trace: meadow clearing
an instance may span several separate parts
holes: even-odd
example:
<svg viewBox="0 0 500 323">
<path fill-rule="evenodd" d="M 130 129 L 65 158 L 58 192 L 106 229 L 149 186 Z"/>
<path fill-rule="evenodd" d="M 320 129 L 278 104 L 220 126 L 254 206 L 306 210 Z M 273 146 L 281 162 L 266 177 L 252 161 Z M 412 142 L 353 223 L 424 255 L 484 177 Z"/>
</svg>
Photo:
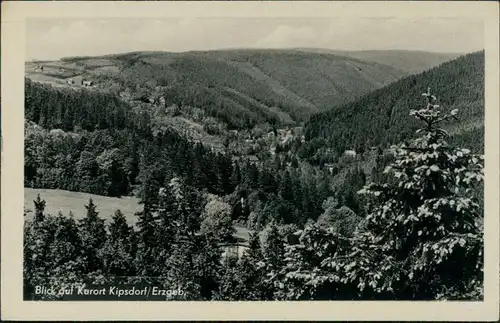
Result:
<svg viewBox="0 0 500 323">
<path fill-rule="evenodd" d="M 33 201 L 37 198 L 37 194 L 46 201 L 45 213 L 54 215 L 61 211 L 64 215 L 68 215 L 70 211 L 74 214 L 75 219 L 79 219 L 85 217 L 85 206 L 91 197 L 96 206 L 100 217 L 104 219 L 109 223 L 115 211 L 119 209 L 126 217 L 129 224 L 135 226 L 137 222 L 137 217 L 133 214 L 142 210 L 142 206 L 139 202 L 138 198 L 130 196 L 118 198 L 114 197 L 110 197 L 80 192 L 74 192 L 65 190 L 51 189 L 42 189 L 24 188 L 24 208 L 27 213 L 26 218 L 31 219 L 34 213 L 34 206 Z M 234 235 L 239 240 L 248 241 L 249 232 L 247 228 L 241 225 L 235 225 L 236 231 Z"/>
</svg>

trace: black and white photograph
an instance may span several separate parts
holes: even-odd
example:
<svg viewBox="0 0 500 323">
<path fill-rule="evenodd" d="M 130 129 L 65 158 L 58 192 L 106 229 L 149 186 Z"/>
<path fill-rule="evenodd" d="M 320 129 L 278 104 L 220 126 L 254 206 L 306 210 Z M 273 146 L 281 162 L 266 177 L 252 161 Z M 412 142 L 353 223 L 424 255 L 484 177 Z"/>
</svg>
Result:
<svg viewBox="0 0 500 323">
<path fill-rule="evenodd" d="M 357 16 L 279 17 L 138 17 L 27 18 L 24 25 L 24 86 L 22 298 L 26 302 L 47 303 L 76 301 L 137 303 L 240 301 L 458 301 L 481 302 L 485 300 L 485 47 L 485 20 L 481 17 L 371 17 L 365 13 Z"/>
</svg>

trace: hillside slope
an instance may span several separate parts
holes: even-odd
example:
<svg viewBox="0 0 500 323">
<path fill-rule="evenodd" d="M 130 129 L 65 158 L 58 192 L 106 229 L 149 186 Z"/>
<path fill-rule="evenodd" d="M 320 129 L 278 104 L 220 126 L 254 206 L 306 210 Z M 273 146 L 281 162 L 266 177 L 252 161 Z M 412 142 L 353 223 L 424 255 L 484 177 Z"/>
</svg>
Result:
<svg viewBox="0 0 500 323">
<path fill-rule="evenodd" d="M 203 108 L 207 114 L 218 119 L 230 128 L 246 128 L 260 123 L 285 124 L 301 122 L 307 119 L 311 114 L 345 104 L 365 94 L 395 81 L 404 76 L 405 72 L 378 63 L 328 54 L 307 53 L 290 50 L 235 50 L 223 51 L 174 53 L 164 52 L 141 52 L 95 57 L 73 57 L 54 62 L 26 62 L 26 76 L 35 81 L 66 87 L 79 87 L 82 79 L 93 80 L 95 88 L 120 94 L 124 97 L 151 96 L 164 96 L 167 105 L 190 106 Z M 71 79 L 76 84 L 67 84 Z M 42 70 L 36 68 L 42 66 Z"/>
<path fill-rule="evenodd" d="M 378 63 L 393 67 L 411 74 L 419 73 L 439 65 L 445 62 L 455 59 L 461 55 L 460 53 L 440 53 L 420 51 L 400 50 L 377 50 L 355 51 L 330 50 L 310 48 L 301 48 L 297 50 L 307 52 L 324 53 L 355 58 L 366 61 Z"/>
<path fill-rule="evenodd" d="M 452 140 L 476 151 L 483 151 L 484 139 L 484 51 L 469 54 L 418 75 L 412 75 L 386 87 L 375 91 L 354 102 L 333 110 L 312 116 L 310 120 L 305 127 L 306 137 L 317 150 L 321 147 L 329 147 L 340 153 L 347 149 L 364 150 L 372 146 L 388 146 L 406 139 L 413 135 L 418 123 L 408 116 L 410 109 L 417 109 L 424 104 L 421 95 L 429 86 L 438 97 L 441 105 L 445 111 L 450 111 L 455 108 L 459 110 L 458 114 L 459 120 L 448 123 L 447 128 L 453 135 Z"/>
</svg>

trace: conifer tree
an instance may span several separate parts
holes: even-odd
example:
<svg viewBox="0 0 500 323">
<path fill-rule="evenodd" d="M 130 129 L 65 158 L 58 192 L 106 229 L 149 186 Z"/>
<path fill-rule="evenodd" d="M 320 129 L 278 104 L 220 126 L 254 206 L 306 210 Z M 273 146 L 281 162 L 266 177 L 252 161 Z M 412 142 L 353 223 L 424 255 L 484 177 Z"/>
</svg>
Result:
<svg viewBox="0 0 500 323">
<path fill-rule="evenodd" d="M 70 213 L 69 217 L 63 216 L 60 211 L 57 216 L 47 215 L 44 221 L 40 222 L 27 220 L 24 229 L 24 264 L 23 268 L 24 274 L 25 294 L 25 298 L 31 298 L 35 297 L 34 290 L 35 286 L 46 285 L 54 286 L 54 288 L 65 287 L 69 284 L 81 282 L 82 274 L 86 269 L 86 262 L 82 261 L 82 246 L 78 234 L 78 229 L 76 224 Z M 37 295 L 43 299 L 54 299 L 58 297 L 48 297 L 41 295 Z"/>
<path fill-rule="evenodd" d="M 131 239 L 133 229 L 127 223 L 125 215 L 118 209 L 112 217 L 113 221 L 108 225 L 109 231 L 109 238 L 103 247 L 100 251 L 100 255 L 103 259 L 103 273 L 109 276 L 129 276 L 134 274 L 133 267 L 131 264 L 133 260 L 133 251 Z"/>
<path fill-rule="evenodd" d="M 67 287 L 72 284 L 82 282 L 82 273 L 88 268 L 86 260 L 82 255 L 85 257 L 85 241 L 80 240 L 78 226 L 71 212 L 68 216 L 64 216 L 60 211 L 57 216 L 53 218 L 55 229 L 53 240 L 49 246 L 49 253 L 47 256 L 47 261 L 50 261 L 52 270 L 45 272 L 52 286 L 55 282 L 55 285 L 61 287 Z"/>
<path fill-rule="evenodd" d="M 417 133 L 421 135 L 408 145 L 403 144 L 393 147 L 397 158 L 384 172 L 392 175 L 397 181 L 381 184 L 370 183 L 360 192 L 374 198 L 368 215 L 365 228 L 357 235 L 351 255 L 352 262 L 345 267 L 349 274 L 343 281 L 358 282 L 359 290 L 369 289 L 395 299 L 480 298 L 482 293 L 483 267 L 483 238 L 478 222 L 482 218 L 477 201 L 471 195 L 471 188 L 483 180 L 482 156 L 473 155 L 469 150 L 451 146 L 447 142 L 447 132 L 439 127 L 442 122 L 456 117 L 457 109 L 447 113 L 442 113 L 435 97 L 429 90 L 423 94 L 427 99 L 427 104 L 419 110 L 412 110 L 410 114 L 425 124 Z"/>
<path fill-rule="evenodd" d="M 276 189 L 276 184 L 275 179 L 273 175 L 268 168 L 263 168 L 260 173 L 259 176 L 258 187 L 264 191 L 265 192 L 272 192 L 274 193 Z"/>
<path fill-rule="evenodd" d="M 238 256 L 236 255 L 230 254 L 225 257 L 221 267 L 220 282 L 218 288 L 218 290 L 214 292 L 213 300 L 236 301 L 244 299 L 239 290 L 242 284 L 241 284 L 239 279 L 240 271 L 238 265 Z"/>
<path fill-rule="evenodd" d="M 69 261 L 74 260 L 80 255 L 80 250 L 82 241 L 79 239 L 77 223 L 75 221 L 71 212 L 70 212 L 69 216 L 64 216 L 60 211 L 55 218 L 54 217 L 56 230 L 54 234 L 54 238 L 50 250 L 51 254 L 48 258 L 54 263 L 54 267 L 63 266 Z"/>
<path fill-rule="evenodd" d="M 273 298 L 272 288 L 270 288 L 266 281 L 266 273 L 264 259 L 259 234 L 256 232 L 250 232 L 249 237 L 249 245 L 238 265 L 238 273 L 240 285 L 239 288 L 242 294 L 240 299 L 251 300 L 264 300 Z"/>
<path fill-rule="evenodd" d="M 129 238 L 130 232 L 133 229 L 127 224 L 127 220 L 125 216 L 120 210 L 116 210 L 112 218 L 113 221 L 109 224 L 110 239 L 113 241 L 120 240 L 124 240 Z"/>
<path fill-rule="evenodd" d="M 176 237 L 182 239 L 189 239 L 190 237 L 194 237 L 200 228 L 201 222 L 201 215 L 204 205 L 204 199 L 198 190 L 185 184 L 185 182 L 180 178 L 175 178 L 170 181 L 170 188 L 172 191 L 175 198 L 174 208 L 175 212 L 174 218 L 176 229 Z"/>
<path fill-rule="evenodd" d="M 89 198 L 89 202 L 87 206 L 86 204 L 85 207 L 86 211 L 87 209 L 86 218 L 90 220 L 94 220 L 98 218 L 98 213 L 96 210 L 97 207 L 93 202 L 92 198 Z"/>
<path fill-rule="evenodd" d="M 173 191 L 169 184 L 170 180 L 167 179 L 165 182 L 166 185 L 159 190 L 158 207 L 157 217 L 160 225 L 158 229 L 161 231 L 161 239 L 163 243 L 167 243 L 167 240 L 170 241 L 173 239 L 174 231 L 174 226 L 176 219 L 177 205 L 177 201 Z"/>
<path fill-rule="evenodd" d="M 427 92 L 428 103 L 425 107 L 410 114 L 424 122 L 420 137 L 408 143 L 395 146 L 395 159 L 385 171 L 392 179 L 384 176 L 385 182 L 380 184 L 370 183 L 361 191 L 370 198 L 366 220 L 361 222 L 353 238 L 347 238 L 331 229 L 325 229 L 314 225 L 303 231 L 300 244 L 286 246 L 285 264 L 281 272 L 275 275 L 282 286 L 281 291 L 288 298 L 310 297 L 314 299 L 330 298 L 345 299 L 402 299 L 413 300 L 448 299 L 477 299 L 482 297 L 483 261 L 482 256 L 483 240 L 480 224 L 482 217 L 478 203 L 471 194 L 472 187 L 482 181 L 483 174 L 482 157 L 471 154 L 468 150 L 451 146 L 446 142 L 447 132 L 437 127 L 440 123 L 457 115 L 457 110 L 445 115 L 441 113 L 433 95 Z"/>
<path fill-rule="evenodd" d="M 185 291 L 184 299 L 206 299 L 211 297 L 212 291 L 216 289 L 214 276 L 220 264 L 220 252 L 215 240 L 210 237 L 199 233 L 201 221 L 201 216 L 203 205 L 203 198 L 197 190 L 185 184 L 183 180 L 176 177 L 169 181 L 169 189 L 173 197 L 172 211 L 169 217 L 169 224 L 172 234 L 172 244 L 162 269 L 166 277 L 165 283 L 178 286 Z"/>
<path fill-rule="evenodd" d="M 51 216 L 47 216 L 46 221 L 35 221 L 35 219 L 26 221 L 24 228 L 23 269 L 24 291 L 26 297 L 34 297 L 35 286 L 45 283 L 47 273 L 51 268 L 51 263 L 48 257 L 48 247 L 53 240 L 53 234 L 55 230 Z"/>
<path fill-rule="evenodd" d="M 256 165 L 252 163 L 247 162 L 245 168 L 246 172 L 245 183 L 251 188 L 257 188 L 259 184 L 259 180 L 260 176 L 259 171 Z"/>
<path fill-rule="evenodd" d="M 107 235 L 105 227 L 104 220 L 99 217 L 96 208 L 97 207 L 93 202 L 92 198 L 90 198 L 88 205 L 84 205 L 87 211 L 85 217 L 79 220 L 79 235 L 82 242 L 82 251 L 86 260 L 88 272 L 92 272 L 97 270 L 102 269 L 102 259 L 99 257 L 98 252 L 104 245 L 107 239 Z"/>
<path fill-rule="evenodd" d="M 301 230 L 298 244 L 289 244 L 285 245 L 284 264 L 275 274 L 277 290 L 276 294 L 282 295 L 282 298 L 293 300 L 352 300 L 358 298 L 358 289 L 355 284 L 341 282 L 342 278 L 347 274 L 342 265 L 351 247 L 351 241 L 337 232 L 333 227 L 325 227 L 319 224 L 312 223 L 305 226 L 304 230 Z"/>
<path fill-rule="evenodd" d="M 238 162 L 235 162 L 233 168 L 231 175 L 231 185 L 233 189 L 236 189 L 237 186 L 241 184 L 241 170 Z"/>
<path fill-rule="evenodd" d="M 272 221 L 264 231 L 265 236 L 263 246 L 263 261 L 267 275 L 266 283 L 268 283 L 270 289 L 273 294 L 273 298 L 280 299 L 284 299 L 285 295 L 281 293 L 279 287 L 282 283 L 281 278 L 281 269 L 285 263 L 285 241 L 279 230 L 277 225 Z"/>
<path fill-rule="evenodd" d="M 198 245 L 193 245 L 198 249 L 193 252 L 194 258 L 194 264 L 192 269 L 195 274 L 195 280 L 199 283 L 200 289 L 200 299 L 205 300 L 211 300 L 216 293 L 219 287 L 220 279 L 219 279 L 222 267 L 221 260 L 221 250 L 219 246 L 219 242 L 211 236 L 201 235 L 198 241 Z"/>
<path fill-rule="evenodd" d="M 158 249 L 157 251 L 158 243 L 157 244 L 158 236 L 158 225 L 156 222 L 153 214 L 154 210 L 150 203 L 145 203 L 143 210 L 134 215 L 138 217 L 137 228 L 138 226 L 137 239 L 137 249 L 136 256 L 134 260 L 134 269 L 137 273 L 137 275 L 144 277 L 151 277 L 159 275 L 159 269 L 156 263 Z"/>
<path fill-rule="evenodd" d="M 137 236 L 137 250 L 134 262 L 134 267 L 137 275 L 144 277 L 149 277 L 158 276 L 161 271 L 161 266 L 157 264 L 159 249 L 158 251 L 159 227 L 156 218 L 158 216 L 159 202 L 159 194 L 161 186 L 161 172 L 162 168 L 157 160 L 160 156 L 157 150 L 153 147 L 145 147 L 141 156 L 140 171 L 138 177 L 140 184 L 138 194 L 141 204 L 143 204 L 143 210 L 135 213 L 138 219 L 137 225 L 138 229 Z"/>
<path fill-rule="evenodd" d="M 40 194 L 37 194 L 37 199 L 33 201 L 35 206 L 35 220 L 36 222 L 40 222 L 44 220 L 44 212 L 46 204 L 46 201 L 41 199 L 40 196 Z"/>
<path fill-rule="evenodd" d="M 231 192 L 231 166 L 229 162 L 225 159 L 223 155 L 218 154 L 218 155 L 214 157 L 216 163 L 215 168 L 217 179 L 218 189 L 219 195 L 223 195 L 227 194 Z"/>
<path fill-rule="evenodd" d="M 288 171 L 285 171 L 284 175 L 280 183 L 279 188 L 279 193 L 285 200 L 289 201 L 293 201 L 293 187 L 292 180 Z"/>
</svg>

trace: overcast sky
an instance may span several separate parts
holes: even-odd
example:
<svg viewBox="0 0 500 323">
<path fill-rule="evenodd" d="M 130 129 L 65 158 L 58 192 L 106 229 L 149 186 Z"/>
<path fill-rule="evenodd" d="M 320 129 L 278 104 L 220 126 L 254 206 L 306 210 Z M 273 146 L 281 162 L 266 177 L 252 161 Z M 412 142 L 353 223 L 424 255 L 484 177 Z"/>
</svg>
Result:
<svg viewBox="0 0 500 323">
<path fill-rule="evenodd" d="M 31 20 L 27 22 L 26 59 L 53 60 L 69 56 L 87 56 L 147 50 L 156 50 L 178 52 L 193 50 L 204 50 L 228 48 L 276 48 L 309 47 L 343 50 L 365 50 L 398 49 L 464 53 L 484 49 L 484 26 L 482 21 L 462 18 L 448 18 L 411 20 L 398 18 L 284 18 L 280 19 L 272 18 L 241 18 L 129 19 L 39 20 Z"/>
</svg>

